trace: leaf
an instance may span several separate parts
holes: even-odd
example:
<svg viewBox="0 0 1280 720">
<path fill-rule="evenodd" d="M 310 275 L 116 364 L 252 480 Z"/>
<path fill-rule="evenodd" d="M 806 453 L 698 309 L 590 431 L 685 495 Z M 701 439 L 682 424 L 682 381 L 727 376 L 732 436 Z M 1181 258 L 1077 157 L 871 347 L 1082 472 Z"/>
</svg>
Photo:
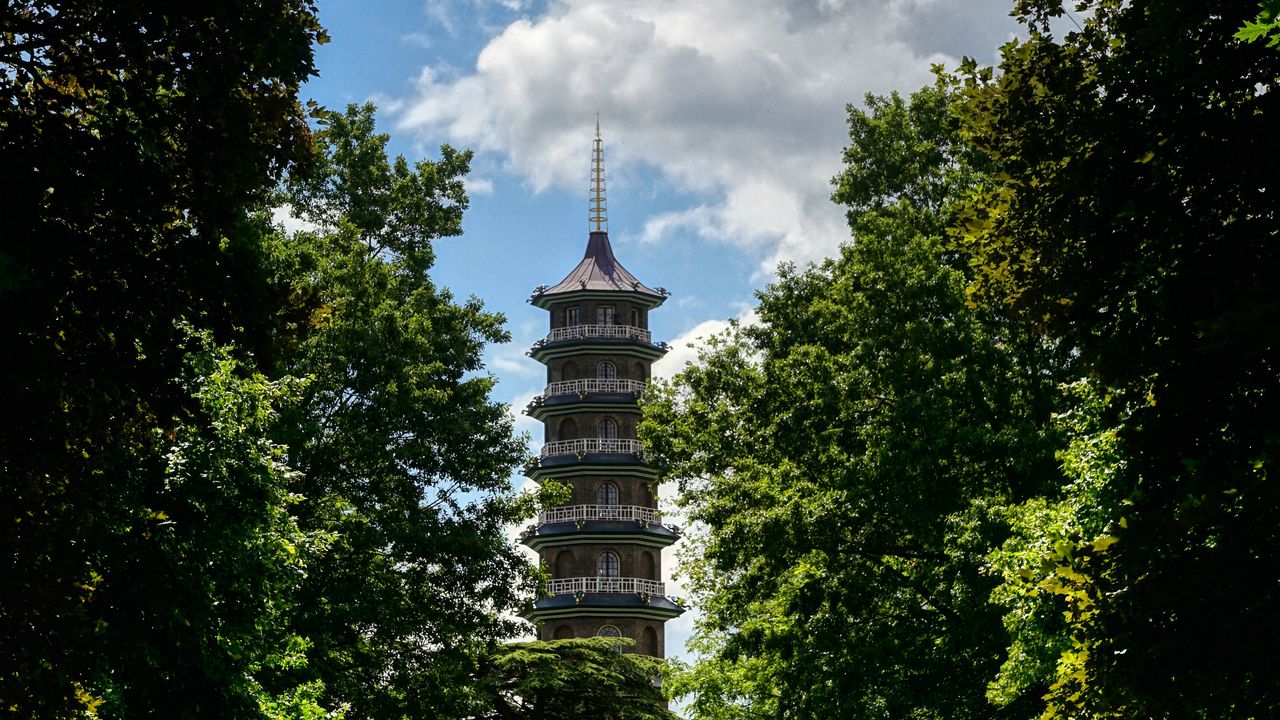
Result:
<svg viewBox="0 0 1280 720">
<path fill-rule="evenodd" d="M 1265 38 L 1271 30 L 1275 29 L 1275 24 L 1271 23 L 1255 21 L 1248 21 L 1233 35 L 1236 39 L 1247 42 L 1253 42 Z"/>
<path fill-rule="evenodd" d="M 1113 535 L 1108 535 L 1095 539 L 1091 544 L 1092 551 L 1101 552 L 1105 551 L 1112 545 L 1119 541 L 1119 538 Z"/>
</svg>

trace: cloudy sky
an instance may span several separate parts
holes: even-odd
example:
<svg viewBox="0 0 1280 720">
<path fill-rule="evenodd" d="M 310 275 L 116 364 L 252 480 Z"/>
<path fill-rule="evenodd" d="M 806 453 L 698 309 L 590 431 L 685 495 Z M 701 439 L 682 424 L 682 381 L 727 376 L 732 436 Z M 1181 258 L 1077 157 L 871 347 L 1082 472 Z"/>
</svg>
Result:
<svg viewBox="0 0 1280 720">
<path fill-rule="evenodd" d="M 753 290 L 767 283 L 779 262 L 809 262 L 831 254 L 847 237 L 842 212 L 827 200 L 845 142 L 845 106 L 869 93 L 908 92 L 930 82 L 932 63 L 952 67 L 965 55 L 990 64 L 997 46 L 1012 37 L 1011 0 L 651 0 L 381 0 L 319 0 L 320 16 L 334 40 L 317 53 L 320 75 L 304 92 L 330 108 L 371 100 L 378 104 L 380 129 L 392 135 L 392 150 L 413 159 L 433 157 L 442 143 L 475 149 L 465 236 L 440 242 L 436 279 L 460 297 L 475 295 L 506 316 L 515 342 L 489 350 L 488 367 L 499 378 L 498 397 L 518 410 L 542 389 L 542 368 L 523 354 L 546 330 L 546 314 L 525 303 L 532 287 L 556 282 L 578 262 L 586 242 L 590 149 L 597 113 L 605 140 L 610 235 L 619 259 L 643 282 L 671 290 L 671 300 L 650 318 L 655 337 L 676 345 L 658 369 L 669 374 L 693 356 L 688 343 L 750 310 Z M 667 654 L 680 654 L 689 616 L 669 626 Z M 538 425 L 523 418 L 518 426 L 534 433 Z"/>
</svg>

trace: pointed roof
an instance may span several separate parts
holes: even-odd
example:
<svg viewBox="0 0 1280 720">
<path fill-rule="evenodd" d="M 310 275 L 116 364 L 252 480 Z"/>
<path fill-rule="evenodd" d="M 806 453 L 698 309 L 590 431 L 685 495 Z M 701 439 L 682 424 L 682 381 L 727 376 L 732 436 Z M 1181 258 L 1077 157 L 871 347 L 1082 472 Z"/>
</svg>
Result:
<svg viewBox="0 0 1280 720">
<path fill-rule="evenodd" d="M 615 257 L 606 232 L 590 232 L 586 251 L 582 260 L 565 278 L 552 287 L 543 287 L 536 290 L 530 301 L 541 308 L 552 302 L 570 299 L 564 296 L 592 295 L 599 293 L 625 293 L 633 295 L 632 300 L 651 307 L 659 306 L 668 295 L 662 288 L 655 289 L 644 285 L 620 264 Z"/>
<path fill-rule="evenodd" d="M 563 280 L 551 287 L 541 286 L 535 290 L 530 300 L 534 305 L 546 309 L 551 302 L 600 293 L 629 293 L 632 300 L 650 308 L 658 307 L 669 294 L 662 288 L 655 289 L 645 286 L 621 265 L 614 256 L 606 229 L 604 186 L 603 144 L 597 115 L 596 131 L 593 143 L 590 223 L 592 227 L 583 260 Z"/>
</svg>

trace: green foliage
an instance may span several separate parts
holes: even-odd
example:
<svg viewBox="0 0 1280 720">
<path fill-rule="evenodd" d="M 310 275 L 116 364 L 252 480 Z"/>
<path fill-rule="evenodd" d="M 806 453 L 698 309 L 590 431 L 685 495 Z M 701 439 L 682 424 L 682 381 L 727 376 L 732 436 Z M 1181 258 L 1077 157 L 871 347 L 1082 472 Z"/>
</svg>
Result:
<svg viewBox="0 0 1280 720">
<path fill-rule="evenodd" d="M 3 575 L 0 599 L 0 708 L 29 717 L 161 717 L 278 718 L 448 716 L 465 696 L 468 673 L 482 647 L 515 627 L 504 615 L 532 592 L 532 572 L 506 541 L 504 527 L 527 514 L 533 501 L 512 497 L 506 478 L 523 453 L 478 361 L 483 343 L 505 339 L 500 320 L 473 300 L 459 304 L 429 281 L 433 239 L 459 233 L 468 155 L 445 148 L 438 163 L 389 163 L 369 109 L 324 117 L 317 148 L 296 91 L 313 69 L 311 43 L 325 41 L 312 3 L 301 0 L 185 5 L 147 0 L 111 2 L 9 2 L 0 25 L 0 214 L 7 224 L 0 245 L 0 296 L 14 312 L 0 331 L 6 365 L 0 438 Z M 286 239 L 266 219 L 280 201 L 321 227 Z M 288 173 L 287 194 L 270 195 Z"/>
<path fill-rule="evenodd" d="M 595 720 L 602 717 L 611 720 L 675 720 L 676 716 L 668 710 L 659 684 L 664 668 L 663 661 L 649 656 L 621 652 L 633 642 L 627 638 L 594 638 L 498 644 L 483 656 L 475 673 L 476 702 L 480 707 L 465 716 L 471 720 Z"/>
<path fill-rule="evenodd" d="M 1057 416 L 1069 444 L 1057 454 L 1068 481 L 1056 492 L 1006 509 L 1013 535 L 989 556 L 991 567 L 1002 576 L 1003 583 L 993 592 L 992 599 L 1008 608 L 1003 621 L 1012 638 L 1005 663 L 990 689 L 990 699 L 1001 706 L 1049 685 L 1052 691 L 1043 718 L 1060 717 L 1070 711 L 1052 698 L 1092 692 L 1085 667 L 1092 646 L 1087 629 L 1101 604 L 1112 602 L 1102 592 L 1094 575 L 1100 571 L 1098 560 L 1118 542 L 1117 534 L 1128 526 L 1123 513 L 1132 505 L 1124 494 L 1126 462 L 1119 443 L 1119 428 L 1105 425 L 1109 399 L 1088 382 L 1079 381 L 1070 388 L 1074 406 Z"/>
<path fill-rule="evenodd" d="M 311 43 L 324 39 L 310 2 L 269 0 L 248 6 L 133 0 L 108 3 L 17 0 L 0 13 L 0 213 L 0 298 L 10 311 L 0 329 L 6 379 L 0 385 L 0 448 L 3 567 L 0 599 L 0 706 L 27 717 L 257 717 L 274 696 L 255 684 L 252 675 L 290 635 L 278 620 L 301 573 L 288 547 L 307 547 L 312 536 L 294 526 L 278 447 L 263 441 L 274 405 L 292 385 L 263 381 L 249 355 L 265 346 L 272 299 L 256 236 L 240 228 L 247 203 L 263 196 L 288 166 L 307 158 L 310 134 L 295 91 L 313 71 Z"/>
<path fill-rule="evenodd" d="M 1020 641 L 992 692 L 999 698 L 1028 678 L 1052 677 L 1046 717 L 1269 717 L 1280 713 L 1280 678 L 1269 659 L 1278 638 L 1271 610 L 1280 600 L 1275 584 L 1280 498 L 1269 478 L 1280 446 L 1277 275 L 1276 104 L 1280 54 L 1236 40 L 1238 28 L 1257 12 L 1254 2 L 1230 2 L 1193 10 L 1180 3 L 1101 0 L 1077 4 L 1087 12 L 1082 28 L 1059 39 L 1049 33 L 1050 21 L 1062 12 L 1059 2 L 1018 2 L 1030 37 L 1004 47 L 998 73 L 967 64 L 960 114 L 966 136 L 990 156 L 998 183 L 973 197 L 956 238 L 975 269 L 969 297 L 986 308 L 1008 309 L 1079 357 L 1087 376 L 1085 400 L 1065 414 L 1073 441 L 1062 460 L 1072 483 L 1014 515 L 1015 541 L 995 556 L 1007 581 L 995 598 L 1009 604 Z M 1063 650 L 1057 661 L 1034 652 L 1037 645 Z"/>
<path fill-rule="evenodd" d="M 433 240 L 459 234 L 466 198 L 461 184 L 471 155 L 444 147 L 439 161 L 410 164 L 401 158 L 388 162 L 385 135 L 375 134 L 372 105 L 326 115 L 316 139 L 321 153 L 313 173 L 292 179 L 282 200 L 317 229 L 278 238 L 271 252 L 293 305 L 288 314 L 298 339 L 277 351 L 280 372 L 310 378 L 303 399 L 276 426 L 300 477 L 293 487 L 304 499 L 296 509 L 302 527 L 335 535 L 333 544 L 308 556 L 301 596 L 315 599 L 294 609 L 293 629 L 310 640 L 309 663 L 299 677 L 323 679 L 330 705 L 346 704 L 357 717 L 438 717 L 456 715 L 474 655 L 491 640 L 512 635 L 517 625 L 502 617 L 531 598 L 535 574 L 507 539 L 505 528 L 528 516 L 530 502 L 512 496 L 507 478 L 523 458 L 524 448 L 514 437 L 506 407 L 489 399 L 493 378 L 480 372 L 483 343 L 506 340 L 501 317 L 484 311 L 477 300 L 459 303 L 429 279 Z"/>
<path fill-rule="evenodd" d="M 665 691 L 671 698 L 689 698 L 688 711 L 692 717 L 710 720 L 752 720 L 777 717 L 779 693 L 775 680 L 783 672 L 782 659 L 773 654 L 756 657 L 728 653 L 726 633 L 701 633 L 688 642 L 689 649 L 701 656 L 692 666 L 672 660 Z"/>
<path fill-rule="evenodd" d="M 1252 43 L 1261 40 L 1267 40 L 1267 48 L 1280 48 L 1280 0 L 1266 0 L 1258 5 L 1260 9 L 1256 17 L 1252 20 L 1247 22 L 1235 33 L 1234 37 L 1239 40 Z"/>
<path fill-rule="evenodd" d="M 287 614 L 302 577 L 301 553 L 323 547 L 325 537 L 302 531 L 290 513 L 299 499 L 285 491 L 295 473 L 284 464 L 284 448 L 265 439 L 280 404 L 293 401 L 302 385 L 290 380 L 272 382 L 245 367 L 229 349 L 214 347 L 209 333 L 187 331 L 191 340 L 187 368 L 176 385 L 194 401 L 192 410 L 154 424 L 150 443 L 127 454 L 130 467 L 99 471 L 115 492 L 126 491 L 109 506 L 67 508 L 87 522 L 75 539 L 92 550 L 76 584 L 64 589 L 74 602 L 62 627 L 79 631 L 73 657 L 59 655 L 57 646 L 22 655 L 4 681 L 27 683 L 26 694 L 6 690 L 7 707 L 31 715 L 112 717 L 164 713 L 253 717 L 268 709 L 267 717 L 294 717 L 283 709 L 307 707 L 314 717 L 328 717 L 319 706 L 305 700 L 306 687 L 282 687 L 277 695 L 254 680 L 257 671 L 287 661 L 280 649 L 303 642 L 286 627 Z M 16 517 L 22 532 L 40 533 L 53 511 Z M 56 538 L 41 538 L 53 548 L 36 562 L 46 567 L 56 558 Z M 32 614 L 39 617 L 49 609 L 36 607 Z"/>
<path fill-rule="evenodd" d="M 672 385 L 647 393 L 642 436 L 666 473 L 682 480 L 682 505 L 702 531 L 685 561 L 693 597 L 704 613 L 695 637 L 710 659 L 673 682 L 675 691 L 692 693 L 695 718 L 807 717 L 982 717 L 1026 715 L 1026 706 L 1009 706 L 1003 716 L 988 706 L 984 691 L 1006 643 L 1000 610 L 987 602 L 996 581 L 982 573 L 986 553 L 1008 533 L 998 507 L 1036 494 L 1055 477 L 1049 411 L 1056 393 L 1050 347 L 966 306 L 964 265 L 945 249 L 942 232 L 956 199 L 984 182 L 947 113 L 952 91 L 942 83 L 911 97 L 868 98 L 866 112 L 850 108 L 851 144 L 835 198 L 849 205 L 854 239 L 836 259 L 802 271 L 783 266 L 776 281 L 759 295 L 759 326 L 735 327 L 718 339 Z"/>
<path fill-rule="evenodd" d="M 165 575 L 166 604 L 181 597 L 183 613 L 169 622 L 218 627 L 215 647 L 184 646 L 179 641 L 167 655 L 147 658 L 145 666 L 132 671 L 166 675 L 169 663 L 180 665 L 201 657 L 235 659 L 240 663 L 251 661 L 245 678 L 227 672 L 229 681 L 246 684 L 236 694 L 256 696 L 260 707 L 282 708 L 287 703 L 266 693 L 252 678 L 262 667 L 303 662 L 289 654 L 304 642 L 286 630 L 284 620 L 303 573 L 299 550 L 323 548 L 326 538 L 302 531 L 290 513 L 300 499 L 285 490 L 296 473 L 284 464 L 285 448 L 266 439 L 267 429 L 277 418 L 276 405 L 291 402 L 303 385 L 290 379 L 270 383 L 260 374 L 248 372 L 226 349 L 213 348 L 208 332 L 199 336 L 183 386 L 198 403 L 202 417 L 176 424 L 167 433 L 157 430 L 156 450 L 164 457 L 163 492 L 150 516 L 154 528 L 141 531 L 145 539 L 170 555 L 188 560 L 204 554 L 204 563 L 188 565 L 148 558 L 148 571 Z M 118 632 L 155 634 L 158 638 L 186 635 L 165 622 L 138 623 L 136 618 L 123 619 Z M 110 590 L 93 588 L 100 602 L 111 604 Z M 285 688 L 287 695 L 305 694 L 309 688 Z M 117 694 L 110 681 L 102 693 L 107 697 Z M 145 704 L 128 709 L 132 712 L 149 706 Z M 228 563 L 230 552 L 240 557 Z M 126 706 L 112 709 L 125 714 Z M 134 697 L 133 703 L 151 701 Z"/>
</svg>

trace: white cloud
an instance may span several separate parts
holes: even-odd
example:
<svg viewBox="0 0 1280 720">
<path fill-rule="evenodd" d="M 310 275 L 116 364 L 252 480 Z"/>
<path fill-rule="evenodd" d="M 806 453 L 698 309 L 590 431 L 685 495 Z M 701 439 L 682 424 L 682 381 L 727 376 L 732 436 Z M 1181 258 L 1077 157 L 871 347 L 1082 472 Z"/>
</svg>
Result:
<svg viewBox="0 0 1280 720">
<path fill-rule="evenodd" d="M 696 362 L 700 348 L 705 340 L 728 329 L 730 323 L 720 320 L 709 320 L 698 324 L 669 342 L 670 349 L 664 357 L 652 364 L 652 374 L 655 378 L 669 379 L 682 370 L 689 364 Z"/>
<path fill-rule="evenodd" d="M 664 0 L 560 0 L 538 17 L 515 20 L 488 42 L 470 72 L 459 74 L 440 67 L 426 67 L 399 122 L 400 127 L 503 155 L 508 168 L 540 190 L 552 185 L 583 188 L 594 113 L 602 114 L 612 177 L 623 182 L 651 167 L 695 201 L 646 222 L 644 236 L 651 240 L 682 231 L 753 253 L 769 272 L 779 260 L 812 260 L 830 253 L 848 235 L 840 211 L 827 200 L 847 137 L 842 106 L 868 92 L 909 91 L 929 82 L 931 62 L 953 63 L 960 52 L 983 56 L 1010 31 L 1006 0 L 708 0 L 677 4 Z"/>
<path fill-rule="evenodd" d="M 480 195 L 492 195 L 494 191 L 494 184 L 491 179 L 469 176 L 464 179 L 464 184 L 466 192 L 471 196 Z"/>
<path fill-rule="evenodd" d="M 281 227 L 288 233 L 305 232 L 313 232 L 318 230 L 319 226 L 314 223 L 304 220 L 293 215 L 293 208 L 287 204 L 272 209 L 272 220 L 274 224 Z"/>
<path fill-rule="evenodd" d="M 726 320 L 712 319 L 701 322 L 677 336 L 668 343 L 670 348 L 666 355 L 652 364 L 652 376 L 661 379 L 669 379 L 681 371 L 688 365 L 696 362 L 700 351 L 708 339 L 729 329 L 731 323 Z M 750 326 L 756 324 L 758 320 L 753 308 L 746 305 L 737 320 L 741 326 Z"/>
<path fill-rule="evenodd" d="M 401 35 L 400 39 L 403 43 L 421 48 L 430 48 L 432 44 L 430 35 L 424 32 L 412 32 Z"/>
<path fill-rule="evenodd" d="M 536 375 L 543 371 L 543 367 L 527 357 L 524 348 L 529 344 L 522 344 L 518 346 L 514 344 L 499 345 L 489 346 L 488 357 L 485 364 L 489 367 L 502 373 L 503 377 L 520 376 L 531 376 Z"/>
</svg>

